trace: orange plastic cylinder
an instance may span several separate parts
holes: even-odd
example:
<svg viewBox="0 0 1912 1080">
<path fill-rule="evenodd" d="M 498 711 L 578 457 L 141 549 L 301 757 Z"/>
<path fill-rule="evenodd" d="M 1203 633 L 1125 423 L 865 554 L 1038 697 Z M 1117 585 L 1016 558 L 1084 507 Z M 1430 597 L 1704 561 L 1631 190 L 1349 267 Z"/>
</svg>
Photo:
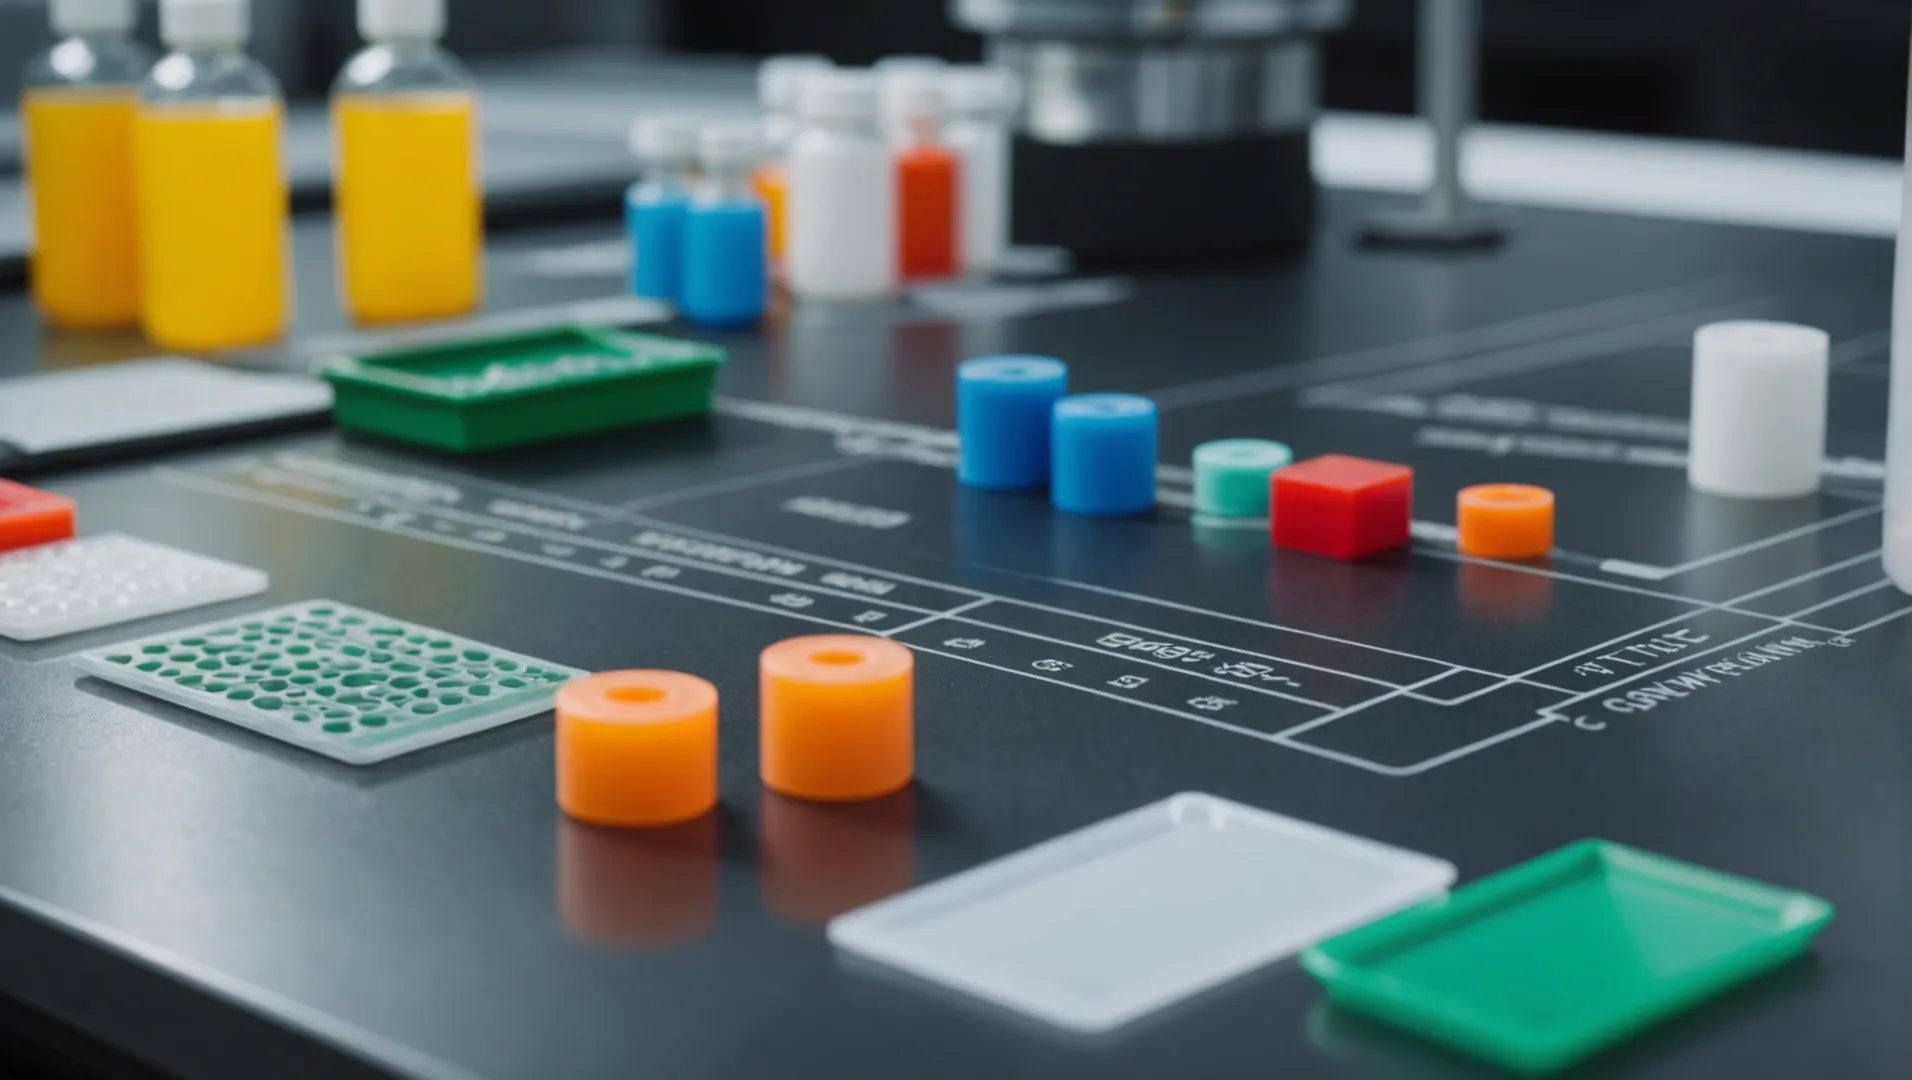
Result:
<svg viewBox="0 0 1912 1080">
<path fill-rule="evenodd" d="M 906 787 L 913 775 L 913 656 L 907 648 L 887 639 L 850 635 L 824 635 L 790 639 L 767 648 L 760 656 L 760 773 L 763 783 L 776 792 L 799 798 L 830 801 L 875 798 Z"/>
<path fill-rule="evenodd" d="M 604 826 L 634 827 L 668 825 L 693 819 L 709 811 L 717 801 L 717 691 L 710 683 L 690 675 L 670 671 L 642 670 L 602 673 L 570 681 L 557 690 L 557 800 L 565 814 Z"/>
<path fill-rule="evenodd" d="M 959 193 L 957 160 L 949 150 L 934 145 L 907 148 L 898 153 L 897 166 L 899 272 L 906 279 L 952 276 L 957 272 L 958 201 Z"/>
<path fill-rule="evenodd" d="M 1489 484 L 1465 488 L 1459 494 L 1457 511 L 1458 547 L 1463 554 L 1492 559 L 1525 559 L 1547 556 L 1553 545 L 1555 497 L 1550 490 L 1536 486 L 1513 484 Z"/>
<path fill-rule="evenodd" d="M 752 188 L 764 203 L 766 214 L 766 228 L 769 258 L 774 266 L 781 264 L 785 256 L 788 195 L 788 176 L 782 163 L 770 163 L 757 167 L 752 176 Z"/>
</svg>

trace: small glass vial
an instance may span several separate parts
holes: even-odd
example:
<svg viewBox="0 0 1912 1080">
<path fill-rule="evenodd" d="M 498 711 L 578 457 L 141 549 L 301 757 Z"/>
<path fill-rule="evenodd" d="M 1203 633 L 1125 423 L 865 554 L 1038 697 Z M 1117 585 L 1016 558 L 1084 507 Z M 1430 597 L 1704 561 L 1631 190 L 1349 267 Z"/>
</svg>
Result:
<svg viewBox="0 0 1912 1080">
<path fill-rule="evenodd" d="M 33 213 L 32 285 L 34 302 L 51 325 L 82 329 L 132 326 L 138 322 L 139 286 L 133 167 L 133 126 L 140 85 L 152 65 L 153 55 L 131 36 L 139 17 L 136 0 L 52 0 L 49 6 L 50 24 L 61 40 L 27 66 L 21 105 L 28 185 Z"/>
<path fill-rule="evenodd" d="M 990 67 L 951 67 L 943 77 L 948 116 L 942 140 L 957 156 L 959 171 L 959 262 L 964 273 L 986 273 L 998 265 L 1009 245 L 1011 214 L 1011 151 L 1010 116 L 1017 102 L 1016 82 L 1007 71 Z"/>
<path fill-rule="evenodd" d="M 935 68 L 911 67 L 895 71 L 882 78 L 884 112 L 897 139 L 896 152 L 898 213 L 899 273 L 904 280 L 945 277 L 956 274 L 959 206 L 959 168 L 956 156 L 942 141 L 944 105 L 941 65 Z"/>
<path fill-rule="evenodd" d="M 755 123 L 728 123 L 709 125 L 701 132 L 699 145 L 702 182 L 692 198 L 685 221 L 683 260 L 684 282 L 680 313 L 691 322 L 708 327 L 727 328 L 754 324 L 763 317 L 768 295 L 766 213 L 763 202 L 752 189 L 751 177 L 764 152 L 763 137 Z"/>
<path fill-rule="evenodd" d="M 135 166 L 141 277 L 141 323 L 148 337 L 161 347 L 185 352 L 256 346 L 282 336 L 289 322 L 288 193 L 282 154 L 283 102 L 276 79 L 242 51 L 250 36 L 249 0 L 160 0 L 161 36 L 172 51 L 157 63 L 142 87 L 135 129 Z"/>
<path fill-rule="evenodd" d="M 834 71 L 816 74 L 805 81 L 800 100 L 801 130 L 792 145 L 789 159 L 788 282 L 797 296 L 841 300 L 877 299 L 892 294 L 897 283 L 897 170 L 892 150 L 880 134 L 878 84 L 869 72 Z"/>
<path fill-rule="evenodd" d="M 629 146 L 640 163 L 644 179 L 630 187 L 626 197 L 626 221 L 633 248 L 632 289 L 636 296 L 680 304 L 683 284 L 682 254 L 684 227 L 690 199 L 690 182 L 696 159 L 698 130 L 694 120 L 677 116 L 645 116 L 633 123 Z"/>
<path fill-rule="evenodd" d="M 763 115 L 765 155 L 752 177 L 753 186 L 765 205 L 768 217 L 768 239 L 770 255 L 773 265 L 782 261 L 786 244 L 785 213 L 787 202 L 787 173 L 785 165 L 789 147 L 800 127 L 797 108 L 803 80 L 815 72 L 831 70 L 832 64 L 828 59 L 819 55 L 791 54 L 768 57 L 759 66 L 757 76 L 758 99 Z"/>
<path fill-rule="evenodd" d="M 478 156 L 477 92 L 474 80 L 459 62 L 437 45 L 445 30 L 445 0 L 358 0 L 358 29 L 369 45 L 349 60 L 334 83 L 332 104 L 336 230 L 341 298 L 349 314 L 363 323 L 449 318 L 477 308 L 482 292 L 483 211 Z"/>
</svg>

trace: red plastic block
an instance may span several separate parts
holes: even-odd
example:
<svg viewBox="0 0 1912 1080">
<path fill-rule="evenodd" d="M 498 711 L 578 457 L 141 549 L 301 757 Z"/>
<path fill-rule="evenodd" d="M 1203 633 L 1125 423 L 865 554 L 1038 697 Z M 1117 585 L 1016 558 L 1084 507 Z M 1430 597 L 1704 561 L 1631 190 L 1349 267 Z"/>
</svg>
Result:
<svg viewBox="0 0 1912 1080">
<path fill-rule="evenodd" d="M 72 499 L 0 479 L 0 550 L 10 550 L 72 537 L 74 533 L 75 504 Z"/>
<path fill-rule="evenodd" d="M 1343 559 L 1357 559 L 1408 543 L 1411 514 L 1412 468 L 1344 455 L 1324 455 L 1278 470 L 1271 477 L 1272 538 L 1274 546 Z"/>
</svg>

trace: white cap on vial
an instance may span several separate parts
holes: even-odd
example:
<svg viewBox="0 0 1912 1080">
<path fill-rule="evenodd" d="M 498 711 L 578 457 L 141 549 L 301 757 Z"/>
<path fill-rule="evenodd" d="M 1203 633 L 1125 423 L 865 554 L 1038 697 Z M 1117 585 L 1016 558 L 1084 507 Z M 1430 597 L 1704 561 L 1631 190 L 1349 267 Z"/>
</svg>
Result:
<svg viewBox="0 0 1912 1080">
<path fill-rule="evenodd" d="M 368 41 L 435 41 L 444 35 L 446 20 L 446 0 L 358 0 L 357 11 L 358 26 L 361 36 Z"/>
<path fill-rule="evenodd" d="M 704 125 L 698 136 L 698 157 L 703 168 L 710 173 L 745 171 L 755 166 L 763 158 L 766 149 L 764 136 L 756 123 L 737 121 L 719 121 Z"/>
<path fill-rule="evenodd" d="M 1019 87 L 1013 75 L 1005 69 L 983 65 L 966 65 L 948 67 L 942 76 L 946 107 L 950 113 L 967 116 L 1006 114 L 1015 107 L 1019 97 Z"/>
<path fill-rule="evenodd" d="M 691 117 L 669 114 L 653 114 L 638 117 L 632 124 L 629 133 L 629 149 L 640 160 L 649 162 L 690 164 L 697 156 L 699 141 L 699 129 L 697 121 Z"/>
<path fill-rule="evenodd" d="M 62 36 L 104 33 L 124 33 L 132 31 L 137 26 L 138 8 L 136 0 L 51 0 L 49 7 L 49 21 L 54 32 Z"/>
<path fill-rule="evenodd" d="M 799 101 L 799 114 L 805 119 L 819 121 L 847 121 L 874 120 L 879 114 L 879 96 L 877 78 L 868 71 L 835 69 L 815 74 L 803 81 Z"/>
<path fill-rule="evenodd" d="M 903 123 L 920 120 L 939 120 L 944 113 L 945 101 L 942 71 L 939 67 L 907 67 L 879 74 L 883 115 L 888 121 Z"/>
<path fill-rule="evenodd" d="M 767 57 L 758 65 L 756 86 L 760 107 L 769 112 L 793 112 L 797 108 L 803 81 L 816 72 L 831 70 L 834 66 L 826 56 L 811 54 L 785 54 Z"/>
<path fill-rule="evenodd" d="M 162 40 L 169 46 L 176 49 L 199 47 L 243 45 L 250 37 L 250 0 L 160 0 L 160 30 Z"/>
</svg>

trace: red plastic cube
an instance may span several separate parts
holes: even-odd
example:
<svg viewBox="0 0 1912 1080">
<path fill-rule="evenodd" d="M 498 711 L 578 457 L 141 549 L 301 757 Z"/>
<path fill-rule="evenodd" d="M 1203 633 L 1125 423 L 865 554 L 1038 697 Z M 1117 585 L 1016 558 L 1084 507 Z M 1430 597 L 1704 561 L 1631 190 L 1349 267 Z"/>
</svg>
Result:
<svg viewBox="0 0 1912 1080">
<path fill-rule="evenodd" d="M 1347 560 L 1357 559 L 1407 544 L 1411 517 L 1412 468 L 1344 455 L 1324 455 L 1277 470 L 1271 478 L 1272 539 L 1274 546 Z"/>
<path fill-rule="evenodd" d="M 0 550 L 9 550 L 68 538 L 74 535 L 75 504 L 72 499 L 0 479 Z"/>
</svg>

